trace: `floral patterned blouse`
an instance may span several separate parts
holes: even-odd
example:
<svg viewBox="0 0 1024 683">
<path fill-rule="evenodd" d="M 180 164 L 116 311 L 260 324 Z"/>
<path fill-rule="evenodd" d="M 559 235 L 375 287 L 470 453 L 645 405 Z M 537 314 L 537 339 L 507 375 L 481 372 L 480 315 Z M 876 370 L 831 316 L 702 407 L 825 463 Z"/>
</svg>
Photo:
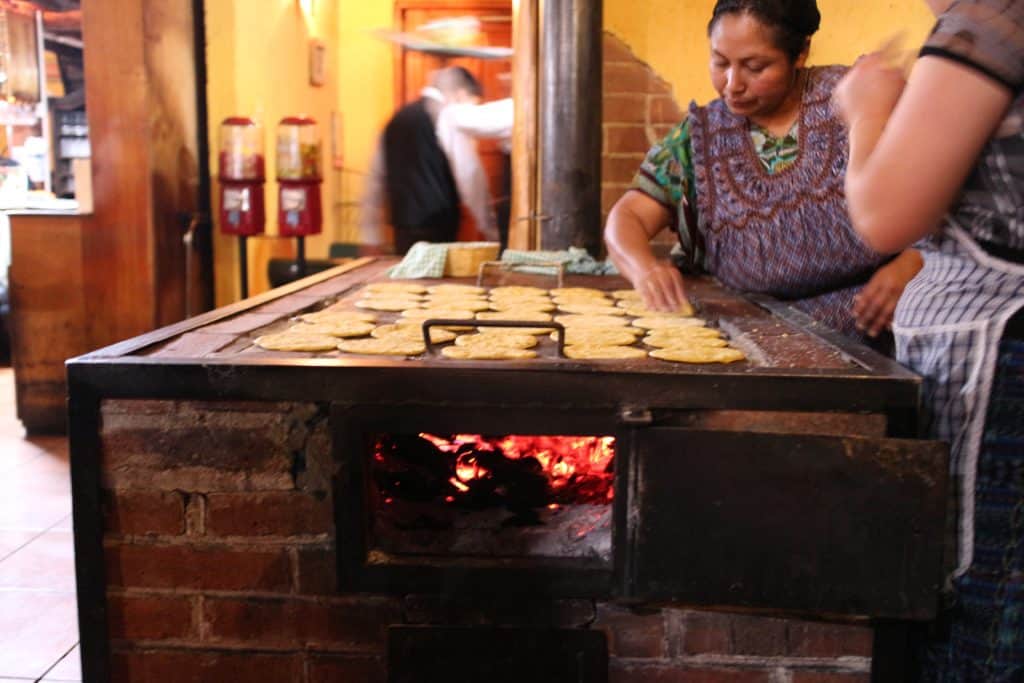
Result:
<svg viewBox="0 0 1024 683">
<path fill-rule="evenodd" d="M 632 182 L 632 189 L 639 190 L 667 208 L 672 216 L 671 228 L 678 232 L 678 228 L 687 221 L 686 210 L 691 212 L 690 222 L 696 223 L 696 188 L 689 118 L 688 116 L 662 140 L 650 150 Z M 756 124 L 750 123 L 750 136 L 757 155 L 767 172 L 774 174 L 792 165 L 799 153 L 799 119 L 781 139 Z"/>
</svg>

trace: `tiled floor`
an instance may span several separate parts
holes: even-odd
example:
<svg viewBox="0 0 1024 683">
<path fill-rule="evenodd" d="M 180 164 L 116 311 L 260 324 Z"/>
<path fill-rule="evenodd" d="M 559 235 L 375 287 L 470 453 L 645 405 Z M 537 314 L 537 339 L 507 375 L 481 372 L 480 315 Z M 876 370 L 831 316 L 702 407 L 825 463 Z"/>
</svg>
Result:
<svg viewBox="0 0 1024 683">
<path fill-rule="evenodd" d="M 10 368 L 0 367 L 0 683 L 15 681 L 80 681 L 71 516 L 71 503 L 67 439 L 51 437 L 27 439 L 15 413 L 13 373 Z"/>
</svg>

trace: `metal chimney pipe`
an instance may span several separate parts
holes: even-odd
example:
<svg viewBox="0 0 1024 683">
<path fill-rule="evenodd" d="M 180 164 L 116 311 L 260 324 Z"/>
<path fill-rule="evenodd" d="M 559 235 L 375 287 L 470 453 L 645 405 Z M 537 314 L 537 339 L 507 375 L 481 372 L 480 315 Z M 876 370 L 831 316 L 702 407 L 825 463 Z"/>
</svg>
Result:
<svg viewBox="0 0 1024 683">
<path fill-rule="evenodd" d="M 540 24 L 539 189 L 541 231 L 541 249 L 564 249 L 570 246 L 584 247 L 595 257 L 601 252 L 602 44 L 602 0 L 541 0 Z"/>
</svg>

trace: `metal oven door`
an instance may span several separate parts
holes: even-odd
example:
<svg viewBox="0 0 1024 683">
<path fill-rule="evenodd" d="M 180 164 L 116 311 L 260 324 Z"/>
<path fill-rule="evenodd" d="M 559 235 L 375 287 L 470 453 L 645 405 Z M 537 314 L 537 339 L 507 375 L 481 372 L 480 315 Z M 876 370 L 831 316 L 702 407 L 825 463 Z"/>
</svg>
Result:
<svg viewBox="0 0 1024 683">
<path fill-rule="evenodd" d="M 945 445 L 934 442 L 873 438 L 696 430 L 657 427 L 634 429 L 620 448 L 619 475 L 627 480 L 617 499 L 616 580 L 622 598 L 637 601 L 666 601 L 694 605 L 774 609 L 820 614 L 850 614 L 882 618 L 925 619 L 934 615 L 941 576 L 948 459 Z"/>
<path fill-rule="evenodd" d="M 344 592 L 521 594 L 533 596 L 582 597 L 610 595 L 611 589 L 617 419 L 613 413 L 570 409 L 481 405 L 437 406 L 402 402 L 376 406 L 333 406 L 331 417 L 337 467 L 334 488 L 339 587 Z"/>
</svg>

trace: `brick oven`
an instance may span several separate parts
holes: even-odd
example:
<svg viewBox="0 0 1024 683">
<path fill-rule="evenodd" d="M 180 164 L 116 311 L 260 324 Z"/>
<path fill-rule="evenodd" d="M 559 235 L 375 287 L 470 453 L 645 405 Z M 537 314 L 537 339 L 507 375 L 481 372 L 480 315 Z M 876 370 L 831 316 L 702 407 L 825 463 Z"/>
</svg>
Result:
<svg viewBox="0 0 1024 683">
<path fill-rule="evenodd" d="M 746 299 L 702 278 L 687 283 L 704 316 L 727 331 L 752 360 L 736 366 L 681 366 L 652 361 L 571 361 L 546 340 L 536 361 L 451 361 L 430 355 L 404 360 L 265 352 L 251 345 L 254 335 L 281 327 L 291 315 L 346 299 L 390 264 L 365 259 L 69 362 L 72 468 L 83 673 L 86 681 L 390 681 L 616 681 L 846 682 L 897 679 L 902 625 L 934 616 L 940 572 L 947 455 L 937 444 L 910 439 L 916 432 L 919 378 L 865 348 L 850 344 L 777 302 Z M 569 283 L 616 289 L 621 280 L 583 277 Z"/>
</svg>

